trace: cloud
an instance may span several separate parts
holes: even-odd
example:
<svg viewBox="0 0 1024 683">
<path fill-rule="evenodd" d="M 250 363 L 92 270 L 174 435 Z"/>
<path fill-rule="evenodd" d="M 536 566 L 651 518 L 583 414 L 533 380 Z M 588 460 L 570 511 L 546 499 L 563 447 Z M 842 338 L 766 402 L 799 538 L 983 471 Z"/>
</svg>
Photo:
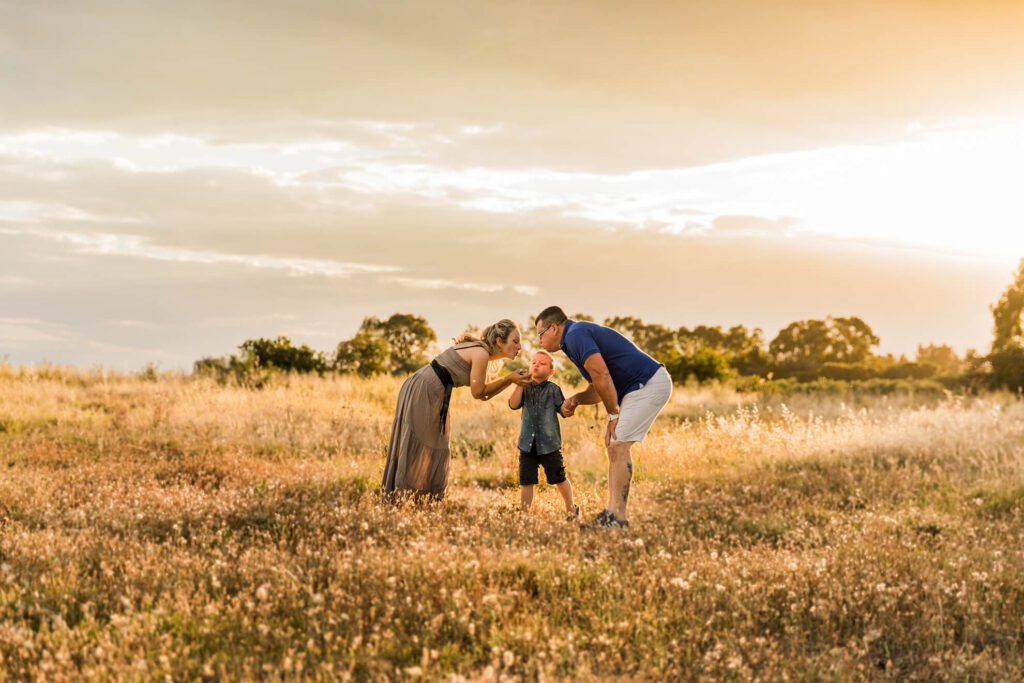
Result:
<svg viewBox="0 0 1024 683">
<path fill-rule="evenodd" d="M 113 326 L 127 328 L 146 329 L 148 330 L 157 329 L 161 326 L 156 323 L 151 321 L 129 320 L 107 320 L 106 323 Z"/>
<path fill-rule="evenodd" d="M 0 223 L 36 223 L 58 222 L 111 223 L 136 223 L 140 220 L 136 218 L 98 215 L 72 206 L 57 204 L 47 204 L 28 201 L 8 201 L 0 200 Z"/>
<path fill-rule="evenodd" d="M 794 217 L 786 216 L 775 218 L 769 218 L 757 216 L 748 216 L 729 215 L 715 217 L 711 222 L 712 231 L 723 234 L 746 236 L 756 235 L 773 236 L 792 236 L 801 222 Z"/>
<path fill-rule="evenodd" d="M 202 239 L 214 239 L 220 234 L 239 240 L 239 226 L 270 241 L 302 242 L 289 235 L 296 223 L 317 221 L 320 236 L 343 231 L 340 225 L 379 224 L 392 205 L 431 211 L 517 216 L 532 214 L 577 218 L 605 227 L 628 227 L 686 234 L 733 235 L 814 233 L 915 243 L 935 248 L 1006 251 L 1005 234 L 1019 234 L 1011 248 L 1024 248 L 1024 240 L 1015 229 L 1024 215 L 1014 196 L 1013 180 L 1024 171 L 1024 128 L 1017 124 L 982 129 L 926 130 L 899 144 L 826 147 L 807 151 L 754 156 L 700 166 L 608 173 L 452 165 L 426 158 L 411 162 L 339 139 L 259 144 L 217 144 L 209 140 L 169 135 L 154 139 L 108 134 L 94 136 L 66 131 L 10 136 L 0 139 L 9 156 L 1 166 L 0 220 L 40 223 L 150 223 L 153 237 L 166 243 L 189 238 L 203 222 Z M 27 150 L 42 140 L 47 155 L 32 157 Z M 59 179 L 42 183 L 32 178 L 57 171 Z M 117 152 L 123 163 L 119 166 L 102 157 Z M 977 173 L 979 162 L 990 172 Z M 970 233 L 961 227 L 974 222 Z"/>
<path fill-rule="evenodd" d="M 0 286 L 17 287 L 33 284 L 34 281 L 25 277 L 14 275 L 2 275 L 0 278 Z M 4 234 L 1 231 L 0 234 Z"/>
<path fill-rule="evenodd" d="M 32 344 L 43 342 L 64 342 L 68 340 L 68 336 L 64 331 L 64 326 L 45 322 L 41 320 L 29 318 L 0 318 L 0 344 L 8 348 L 19 348 Z"/>
<path fill-rule="evenodd" d="M 486 323 L 504 317 L 525 320 L 539 308 L 535 297 L 598 317 L 632 315 L 671 326 L 739 323 L 763 328 L 769 336 L 793 320 L 829 315 L 861 315 L 883 339 L 882 351 L 912 352 L 918 343 L 933 340 L 958 347 L 985 345 L 991 323 L 987 308 L 1013 276 L 989 262 L 826 239 L 778 240 L 756 236 L 735 240 L 640 231 L 596 231 L 586 222 L 550 215 L 493 217 L 482 231 L 480 217 L 449 210 L 421 216 L 413 207 L 403 217 L 428 221 L 408 224 L 398 241 L 384 228 L 401 213 L 393 206 L 371 230 L 353 234 L 352 254 L 390 253 L 405 270 L 347 278 L 292 277 L 288 269 L 213 266 L 186 261 L 117 256 L 84 250 L 80 244 L 22 235 L 0 237 L 0 271 L 34 281 L 17 289 L 0 289 L 0 308 L 20 340 L 42 332 L 51 340 L 0 344 L 14 362 L 54 362 L 136 369 L 151 361 L 187 369 L 196 358 L 233 352 L 244 339 L 290 334 L 293 342 L 327 350 L 353 334 L 362 318 L 407 311 L 426 317 L 442 340 L 463 330 L 468 322 Z M 85 342 L 136 349 L 122 352 L 106 351 Z M 529 248 L 538 234 L 545 234 L 542 251 Z M 52 321 L 64 327 L 47 327 L 33 321 Z"/>
<path fill-rule="evenodd" d="M 88 234 L 39 230 L 18 230 L 4 229 L 5 234 L 25 235 L 72 245 L 81 253 L 111 256 L 125 256 L 156 260 L 205 265 L 240 265 L 260 269 L 282 270 L 297 276 L 319 275 L 330 277 L 348 277 L 357 273 L 386 273 L 401 270 L 395 266 L 294 258 L 286 258 L 262 255 L 204 252 L 154 245 L 149 238 L 140 235 L 101 233 Z"/>
<path fill-rule="evenodd" d="M 491 293 L 502 291 L 505 286 L 498 284 L 459 282 L 446 279 L 432 279 L 399 277 L 397 278 L 389 278 L 385 280 L 406 287 L 433 290 L 453 289 L 477 292 Z"/>
</svg>

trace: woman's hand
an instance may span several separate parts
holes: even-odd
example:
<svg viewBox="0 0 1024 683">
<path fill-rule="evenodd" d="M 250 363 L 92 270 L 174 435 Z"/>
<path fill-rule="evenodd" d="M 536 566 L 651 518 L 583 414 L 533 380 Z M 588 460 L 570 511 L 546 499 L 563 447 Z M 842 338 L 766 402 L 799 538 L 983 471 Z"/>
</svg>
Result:
<svg viewBox="0 0 1024 683">
<path fill-rule="evenodd" d="M 529 371 L 524 369 L 510 372 L 507 376 L 511 382 L 519 386 L 527 386 L 532 380 Z"/>
</svg>

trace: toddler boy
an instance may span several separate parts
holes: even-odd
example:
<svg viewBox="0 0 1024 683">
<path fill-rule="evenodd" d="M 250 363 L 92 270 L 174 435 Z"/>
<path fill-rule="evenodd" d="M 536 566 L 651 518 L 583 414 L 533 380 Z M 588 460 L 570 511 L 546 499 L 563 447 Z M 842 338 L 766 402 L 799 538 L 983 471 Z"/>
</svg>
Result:
<svg viewBox="0 0 1024 683">
<path fill-rule="evenodd" d="M 559 386 L 549 381 L 554 371 L 553 357 L 547 351 L 538 351 L 531 359 L 530 374 L 533 381 L 524 387 L 516 386 L 509 400 L 509 407 L 514 410 L 523 408 L 518 444 L 520 455 L 519 473 L 521 488 L 521 510 L 528 513 L 533 500 L 534 488 L 538 483 L 539 466 L 543 466 L 547 482 L 557 488 L 565 503 L 568 519 L 576 519 L 579 515 L 579 506 L 574 504 L 572 487 L 566 476 L 561 449 L 561 439 L 558 415 L 562 415 L 563 394 Z"/>
</svg>

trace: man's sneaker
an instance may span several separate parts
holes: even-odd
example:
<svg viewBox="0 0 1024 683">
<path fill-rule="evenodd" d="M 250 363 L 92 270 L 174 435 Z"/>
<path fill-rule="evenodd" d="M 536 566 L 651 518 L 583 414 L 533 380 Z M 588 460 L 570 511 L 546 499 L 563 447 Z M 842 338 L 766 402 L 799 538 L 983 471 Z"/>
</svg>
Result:
<svg viewBox="0 0 1024 683">
<path fill-rule="evenodd" d="M 612 511 L 607 510 L 603 510 L 586 526 L 593 528 L 629 528 L 629 521 L 618 519 Z"/>
<path fill-rule="evenodd" d="M 567 514 L 566 521 L 574 521 L 579 519 L 580 515 L 580 508 L 578 504 L 574 505 L 574 512 L 571 514 Z"/>
</svg>

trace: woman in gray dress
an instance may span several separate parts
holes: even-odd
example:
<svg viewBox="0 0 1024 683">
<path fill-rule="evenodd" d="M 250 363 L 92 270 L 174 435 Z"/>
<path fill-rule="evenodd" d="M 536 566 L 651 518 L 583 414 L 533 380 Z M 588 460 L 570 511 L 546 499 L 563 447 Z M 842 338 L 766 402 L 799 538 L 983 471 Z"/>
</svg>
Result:
<svg viewBox="0 0 1024 683">
<path fill-rule="evenodd" d="M 513 321 L 504 319 L 485 329 L 479 337 L 463 335 L 427 365 L 411 375 L 403 384 L 400 390 L 385 465 L 382 487 L 383 498 L 392 500 L 411 495 L 416 498 L 426 494 L 435 499 L 442 498 L 448 482 L 450 447 L 450 423 L 448 408 L 452 387 L 469 386 L 472 396 L 479 400 L 489 400 L 513 384 L 524 386 L 532 380 L 527 370 L 519 370 L 487 383 L 488 364 L 496 359 L 515 359 L 521 348 L 520 331 Z"/>
</svg>

